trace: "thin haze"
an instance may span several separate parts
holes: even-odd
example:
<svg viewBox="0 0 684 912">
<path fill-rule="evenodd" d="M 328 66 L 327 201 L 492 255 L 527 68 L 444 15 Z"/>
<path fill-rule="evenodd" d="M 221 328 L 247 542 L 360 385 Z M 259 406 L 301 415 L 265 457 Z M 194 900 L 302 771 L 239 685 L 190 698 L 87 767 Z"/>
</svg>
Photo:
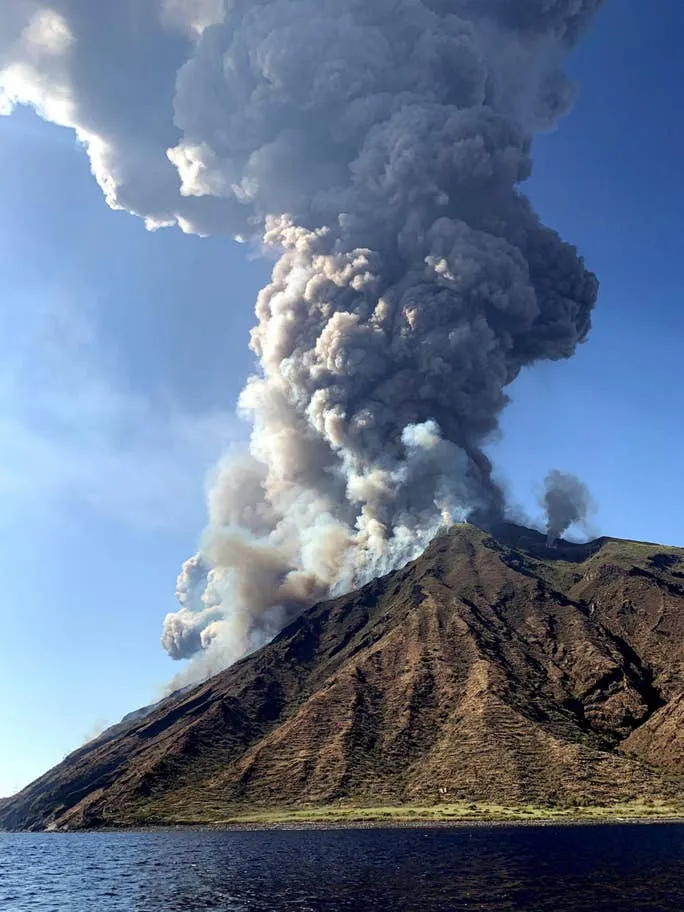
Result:
<svg viewBox="0 0 684 912">
<path fill-rule="evenodd" d="M 0 104 L 31 103 L 48 119 L 76 129 L 109 204 L 144 217 L 151 228 L 178 225 L 187 232 L 257 239 L 280 255 L 270 284 L 259 295 L 252 347 L 259 365 L 241 395 L 240 410 L 253 424 L 249 451 L 226 459 L 217 468 L 210 487 L 208 525 L 200 552 L 185 564 L 178 582 L 179 610 L 166 618 L 162 643 L 175 659 L 203 654 L 194 675 L 225 664 L 267 637 L 313 601 L 415 557 L 442 525 L 466 517 L 497 518 L 505 507 L 482 447 L 496 430 L 508 387 L 525 365 L 570 357 L 589 331 L 598 284 L 573 247 L 540 222 L 519 187 L 530 174 L 532 135 L 552 127 L 568 108 L 573 94 L 560 69 L 601 0 L 298 0 L 166 0 L 121 0 L 114 2 L 4 0 L 0 41 Z"/>
</svg>

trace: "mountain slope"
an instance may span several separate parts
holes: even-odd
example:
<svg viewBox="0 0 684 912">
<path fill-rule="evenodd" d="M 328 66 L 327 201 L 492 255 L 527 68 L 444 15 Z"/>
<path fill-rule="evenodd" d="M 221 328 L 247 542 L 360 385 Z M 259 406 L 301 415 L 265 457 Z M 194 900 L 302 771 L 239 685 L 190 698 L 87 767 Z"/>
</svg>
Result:
<svg viewBox="0 0 684 912">
<path fill-rule="evenodd" d="M 313 607 L 260 651 L 204 683 L 129 718 L 80 750 L 0 807 L 0 826 L 16 828 L 73 827 L 216 819 L 247 809 L 338 802 L 432 802 L 444 798 L 519 803 L 610 802 L 635 798 L 684 799 L 684 550 L 608 539 L 547 549 L 542 535 L 506 524 L 491 533 L 463 524 L 441 537 L 414 563 L 351 594 Z"/>
</svg>

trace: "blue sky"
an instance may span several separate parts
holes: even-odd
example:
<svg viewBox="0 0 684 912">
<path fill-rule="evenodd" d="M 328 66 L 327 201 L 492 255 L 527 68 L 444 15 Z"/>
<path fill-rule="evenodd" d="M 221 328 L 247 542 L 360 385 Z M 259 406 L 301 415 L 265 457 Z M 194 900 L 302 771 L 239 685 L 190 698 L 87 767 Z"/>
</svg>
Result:
<svg viewBox="0 0 684 912">
<path fill-rule="evenodd" d="M 0 794 L 10 793 L 60 759 L 98 726 L 117 720 L 126 712 L 155 698 L 176 669 L 158 645 L 162 619 L 174 606 L 174 583 L 181 562 L 193 552 L 204 521 L 203 476 L 224 447 L 245 433 L 233 415 L 234 401 L 252 362 L 247 345 L 255 294 L 269 268 L 232 241 L 185 236 L 176 230 L 146 231 L 141 221 L 107 208 L 73 134 L 21 110 L 0 120 L 0 389 L 0 616 L 4 647 L 0 670 Z M 657 16 L 636 0 L 612 0 L 570 65 L 581 92 L 574 110 L 556 133 L 538 139 L 530 193 L 546 221 L 579 247 L 603 284 L 592 337 L 572 361 L 535 367 L 517 380 L 493 455 L 512 499 L 534 514 L 538 487 L 550 467 L 576 472 L 587 482 L 598 505 L 593 521 L 597 533 L 684 544 L 681 395 L 684 378 L 681 264 L 684 61 L 678 48 L 684 12 L 676 2 L 660 3 Z"/>
</svg>

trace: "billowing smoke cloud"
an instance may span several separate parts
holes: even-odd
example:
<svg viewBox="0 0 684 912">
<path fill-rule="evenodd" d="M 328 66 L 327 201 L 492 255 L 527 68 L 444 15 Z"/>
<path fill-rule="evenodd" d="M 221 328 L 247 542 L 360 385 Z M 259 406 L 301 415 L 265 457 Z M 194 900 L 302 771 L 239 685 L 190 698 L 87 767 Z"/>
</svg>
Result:
<svg viewBox="0 0 684 912">
<path fill-rule="evenodd" d="M 573 95 L 560 67 L 601 0 L 177 0 L 51 0 L 3 0 L 9 9 L 0 47 L 0 86 L 7 107 L 20 100 L 79 133 L 109 204 L 142 215 L 151 227 L 176 224 L 186 231 L 257 238 L 281 253 L 270 284 L 259 295 L 252 346 L 260 365 L 241 396 L 240 409 L 253 425 L 249 453 L 227 459 L 216 471 L 209 497 L 210 516 L 200 555 L 187 562 L 179 580 L 180 610 L 166 619 L 162 641 L 173 657 L 187 657 L 200 649 L 227 662 L 277 630 L 310 602 L 415 557 L 442 525 L 469 516 L 496 517 L 504 508 L 484 448 L 506 403 L 506 388 L 526 364 L 570 357 L 588 332 L 598 284 L 574 249 L 542 224 L 519 188 L 531 171 L 530 149 L 533 132 L 550 128 L 567 109 Z"/>
<path fill-rule="evenodd" d="M 547 520 L 546 527 L 548 544 L 552 544 L 566 532 L 569 527 L 575 523 L 585 523 L 593 506 L 592 498 L 585 484 L 574 475 L 562 473 L 556 470 L 551 470 L 545 480 L 545 489 L 543 500 Z"/>
</svg>

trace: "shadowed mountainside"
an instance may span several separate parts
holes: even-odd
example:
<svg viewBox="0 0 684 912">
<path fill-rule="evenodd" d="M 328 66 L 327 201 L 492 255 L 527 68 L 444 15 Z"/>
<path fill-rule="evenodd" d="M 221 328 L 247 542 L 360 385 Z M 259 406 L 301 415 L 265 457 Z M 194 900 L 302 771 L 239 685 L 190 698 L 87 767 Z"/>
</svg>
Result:
<svg viewBox="0 0 684 912">
<path fill-rule="evenodd" d="M 72 828 L 221 820 L 247 810 L 335 804 L 427 804 L 444 800 L 521 804 L 610 803 L 634 800 L 684 800 L 684 550 L 605 538 L 583 545 L 564 542 L 549 550 L 541 534 L 509 524 L 488 532 L 463 524 L 436 539 L 420 559 L 360 590 L 310 608 L 264 648 L 201 685 L 172 696 L 142 713 L 135 713 L 74 753 L 15 797 L 0 803 L 0 826 L 7 828 Z"/>
</svg>

